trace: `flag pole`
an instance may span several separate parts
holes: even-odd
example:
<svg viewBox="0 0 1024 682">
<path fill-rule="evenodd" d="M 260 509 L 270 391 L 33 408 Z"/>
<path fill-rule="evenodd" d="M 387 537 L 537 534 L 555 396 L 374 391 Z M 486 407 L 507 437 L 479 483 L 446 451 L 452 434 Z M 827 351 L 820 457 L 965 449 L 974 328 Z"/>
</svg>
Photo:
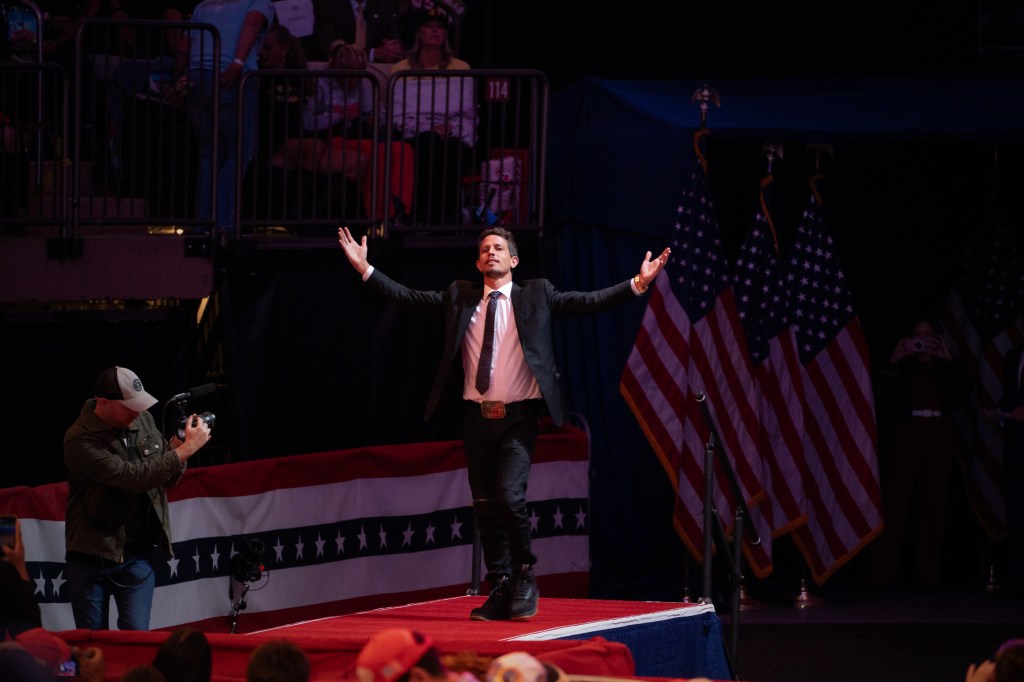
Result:
<svg viewBox="0 0 1024 682">
<path fill-rule="evenodd" d="M 759 203 L 768 225 L 774 243 L 776 256 L 780 254 L 779 242 L 773 219 L 770 212 L 766 195 L 774 181 L 773 172 L 773 164 L 775 159 L 783 159 L 784 153 L 784 145 L 780 142 L 768 142 L 763 145 L 762 150 L 766 157 L 767 165 L 767 172 L 760 182 Z"/>
<path fill-rule="evenodd" d="M 694 134 L 694 153 L 700 164 L 705 177 L 708 173 L 708 166 L 706 157 L 701 147 L 703 139 L 710 135 L 710 131 L 707 125 L 707 116 L 711 103 L 720 108 L 720 98 L 718 92 L 705 84 L 702 88 L 698 88 L 691 97 L 691 103 L 699 103 L 700 115 L 700 128 Z"/>
</svg>

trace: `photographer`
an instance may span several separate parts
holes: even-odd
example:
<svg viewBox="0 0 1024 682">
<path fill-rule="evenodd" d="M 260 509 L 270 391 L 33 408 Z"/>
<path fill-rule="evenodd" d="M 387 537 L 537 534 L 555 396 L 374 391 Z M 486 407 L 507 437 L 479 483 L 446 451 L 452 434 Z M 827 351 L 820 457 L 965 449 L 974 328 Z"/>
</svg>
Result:
<svg viewBox="0 0 1024 682">
<path fill-rule="evenodd" d="M 210 438 L 209 424 L 192 414 L 185 422 L 183 440 L 176 437 L 168 443 L 158 429 L 148 409 L 158 401 L 145 391 L 136 373 L 123 367 L 110 367 L 97 376 L 93 398 L 86 401 L 79 417 L 64 435 L 64 459 L 69 481 L 66 521 L 66 576 L 76 627 L 95 630 L 108 629 L 110 596 L 115 599 L 119 630 L 148 630 L 156 579 L 155 564 L 171 553 L 170 522 L 165 488 L 178 482 L 187 462 Z"/>
<path fill-rule="evenodd" d="M 964 366 L 953 357 L 934 324 L 923 318 L 914 325 L 912 334 L 898 342 L 888 364 L 879 371 L 876 380 L 876 400 L 885 527 L 874 546 L 869 583 L 881 587 L 893 586 L 899 576 L 899 561 L 904 541 L 914 546 L 914 578 L 917 588 L 938 591 L 947 496 L 958 440 L 953 415 L 963 407 L 973 387 Z M 908 525 L 913 504 L 917 520 L 916 539 L 912 539 Z"/>
</svg>

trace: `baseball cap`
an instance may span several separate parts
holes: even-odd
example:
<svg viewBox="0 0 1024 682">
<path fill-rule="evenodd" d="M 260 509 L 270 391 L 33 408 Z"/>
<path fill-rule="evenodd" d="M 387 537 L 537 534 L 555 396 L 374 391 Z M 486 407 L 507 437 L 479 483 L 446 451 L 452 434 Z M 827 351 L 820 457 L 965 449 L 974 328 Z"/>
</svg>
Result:
<svg viewBox="0 0 1024 682">
<path fill-rule="evenodd" d="M 115 366 L 105 370 L 97 377 L 94 387 L 95 396 L 119 401 L 131 410 L 138 412 L 144 411 L 156 403 L 157 399 L 145 391 L 142 383 L 138 376 L 129 369 Z"/>
<path fill-rule="evenodd" d="M 414 19 L 414 24 L 417 29 L 422 26 L 428 23 L 433 22 L 439 23 L 443 28 L 448 29 L 450 24 L 450 16 L 444 11 L 436 6 L 431 8 L 422 8 L 415 10 Z"/>
<path fill-rule="evenodd" d="M 56 674 L 44 665 L 22 646 L 15 642 L 16 641 L 0 641 L 0 669 L 3 673 L 3 679 L 9 682 L 57 682 Z"/>
<path fill-rule="evenodd" d="M 403 676 L 417 664 L 426 652 L 433 648 L 433 641 L 426 635 L 404 628 L 392 628 L 383 630 L 371 637 L 356 659 L 356 674 L 360 682 L 393 682 Z"/>
<path fill-rule="evenodd" d="M 46 670 L 56 672 L 62 663 L 68 660 L 71 656 L 71 648 L 64 640 L 41 627 L 37 627 L 19 633 L 13 640 L 19 644 L 44 666 Z"/>
</svg>

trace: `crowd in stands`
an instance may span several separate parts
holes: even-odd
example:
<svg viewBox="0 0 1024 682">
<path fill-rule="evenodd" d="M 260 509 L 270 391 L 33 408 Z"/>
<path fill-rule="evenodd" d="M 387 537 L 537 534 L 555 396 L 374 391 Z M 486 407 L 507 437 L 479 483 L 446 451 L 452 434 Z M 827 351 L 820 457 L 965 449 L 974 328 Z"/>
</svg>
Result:
<svg viewBox="0 0 1024 682">
<path fill-rule="evenodd" d="M 141 142 L 125 128 L 149 132 L 142 144 L 192 148 L 187 192 L 192 216 L 224 232 L 235 226 L 237 187 L 243 187 L 241 206 L 247 218 L 267 214 L 253 208 L 276 190 L 298 184 L 290 201 L 278 199 L 276 209 L 283 216 L 310 203 L 299 191 L 326 181 L 323 197 L 339 189 L 352 192 L 362 219 L 456 225 L 467 221 L 465 179 L 478 174 L 483 154 L 472 155 L 478 139 L 479 106 L 473 77 L 430 77 L 416 71 L 469 70 L 471 65 L 457 57 L 451 43 L 459 20 L 428 0 L 399 2 L 397 7 L 385 0 L 314 0 L 313 34 L 300 40 L 280 21 L 270 0 L 160 0 L 122 4 L 121 0 L 89 0 L 79 8 L 56 8 L 47 15 L 44 59 L 65 65 L 68 74 L 75 74 L 75 41 L 87 42 L 82 63 L 80 128 L 85 156 L 104 167 L 98 174 L 105 184 L 119 189 L 140 176 L 139 157 L 152 166 L 157 154 L 128 153 L 127 148 Z M 187 143 L 163 129 L 165 119 L 151 126 L 152 111 L 136 109 L 140 100 L 185 112 L 188 122 Z M 7 92 L 0 104 L 0 132 L 4 156 L 25 145 L 17 140 L 15 115 L 25 119 L 27 109 L 7 114 Z M 30 62 L 29 40 L 15 45 L 5 30 L 0 62 L 16 57 Z M 83 21 L 93 18 L 159 21 L 167 26 L 87 24 L 89 31 L 80 31 Z M 325 76 L 312 76 L 310 66 L 327 68 Z M 443 3 L 450 10 L 462 3 Z"/>
</svg>

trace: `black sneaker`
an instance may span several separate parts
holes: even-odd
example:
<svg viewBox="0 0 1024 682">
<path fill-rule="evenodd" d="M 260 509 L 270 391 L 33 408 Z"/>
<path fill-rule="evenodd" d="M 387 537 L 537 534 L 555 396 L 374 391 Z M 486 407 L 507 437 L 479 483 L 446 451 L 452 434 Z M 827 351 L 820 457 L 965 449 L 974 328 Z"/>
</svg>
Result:
<svg viewBox="0 0 1024 682">
<path fill-rule="evenodd" d="M 480 607 L 472 609 L 470 616 L 471 620 L 483 621 L 510 620 L 510 609 L 512 594 L 509 578 L 503 575 L 492 589 L 488 598 Z"/>
<path fill-rule="evenodd" d="M 523 565 L 514 572 L 513 578 L 514 584 L 512 588 L 511 603 L 509 612 L 511 620 L 526 620 L 537 614 L 538 610 L 539 591 L 530 565 Z"/>
</svg>

